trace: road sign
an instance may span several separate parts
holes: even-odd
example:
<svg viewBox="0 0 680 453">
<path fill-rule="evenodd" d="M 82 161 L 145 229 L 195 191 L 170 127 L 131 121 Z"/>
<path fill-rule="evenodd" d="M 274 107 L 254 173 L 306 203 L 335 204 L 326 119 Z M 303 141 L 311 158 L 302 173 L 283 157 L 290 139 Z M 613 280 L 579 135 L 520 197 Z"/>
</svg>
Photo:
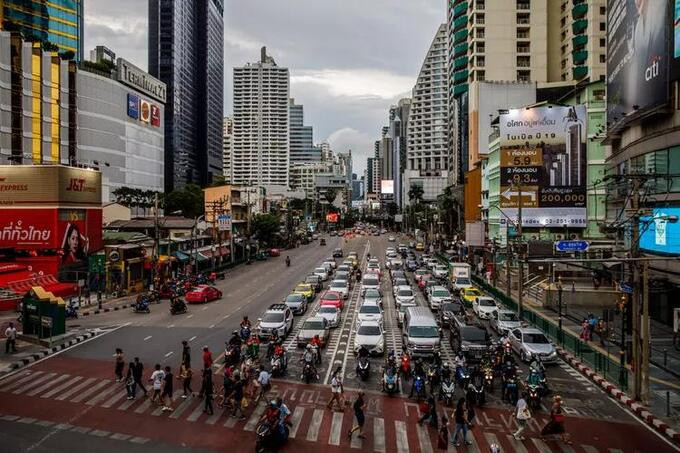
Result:
<svg viewBox="0 0 680 453">
<path fill-rule="evenodd" d="M 619 282 L 619 291 L 628 294 L 632 294 L 634 290 L 633 286 L 630 284 L 623 282 Z"/>
<path fill-rule="evenodd" d="M 584 240 L 565 240 L 561 241 L 556 241 L 555 246 L 556 250 L 560 252 L 579 252 L 588 250 L 589 246 L 589 242 Z"/>
<path fill-rule="evenodd" d="M 499 243 L 500 241 L 499 247 L 503 248 L 507 247 L 508 231 L 508 227 L 506 219 L 501 218 L 500 220 L 499 229 Z"/>
<path fill-rule="evenodd" d="M 230 231 L 231 229 L 231 215 L 226 214 L 222 214 L 218 216 L 218 227 L 219 231 Z"/>
</svg>

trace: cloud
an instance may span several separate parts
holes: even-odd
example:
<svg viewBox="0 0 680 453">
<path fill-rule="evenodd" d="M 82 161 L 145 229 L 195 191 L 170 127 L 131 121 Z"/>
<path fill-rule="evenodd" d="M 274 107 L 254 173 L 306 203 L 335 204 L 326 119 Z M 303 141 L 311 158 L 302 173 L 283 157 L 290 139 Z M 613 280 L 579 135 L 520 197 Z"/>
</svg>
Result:
<svg viewBox="0 0 680 453">
<path fill-rule="evenodd" d="M 296 74 L 291 76 L 291 85 L 308 83 L 323 86 L 332 96 L 375 97 L 382 99 L 391 99 L 398 95 L 407 91 L 412 87 L 415 81 L 413 77 L 394 74 L 387 71 L 374 69 L 345 70 L 339 69 L 324 69 L 320 70 L 304 70 L 296 71 Z"/>
<path fill-rule="evenodd" d="M 348 127 L 337 130 L 330 134 L 326 140 L 331 145 L 331 149 L 336 153 L 351 150 L 353 159 L 353 172 L 360 177 L 366 167 L 366 159 L 372 156 L 374 147 L 375 137 L 371 134 Z"/>
</svg>

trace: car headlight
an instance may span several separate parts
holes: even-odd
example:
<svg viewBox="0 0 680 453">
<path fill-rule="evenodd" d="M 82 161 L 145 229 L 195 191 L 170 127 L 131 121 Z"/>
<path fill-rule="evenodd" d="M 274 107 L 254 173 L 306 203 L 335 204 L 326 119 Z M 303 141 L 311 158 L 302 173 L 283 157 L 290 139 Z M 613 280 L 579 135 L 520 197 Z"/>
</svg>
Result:
<svg viewBox="0 0 680 453">
<path fill-rule="evenodd" d="M 533 355 L 531 351 L 527 350 L 525 350 L 525 355 L 529 360 Z"/>
</svg>

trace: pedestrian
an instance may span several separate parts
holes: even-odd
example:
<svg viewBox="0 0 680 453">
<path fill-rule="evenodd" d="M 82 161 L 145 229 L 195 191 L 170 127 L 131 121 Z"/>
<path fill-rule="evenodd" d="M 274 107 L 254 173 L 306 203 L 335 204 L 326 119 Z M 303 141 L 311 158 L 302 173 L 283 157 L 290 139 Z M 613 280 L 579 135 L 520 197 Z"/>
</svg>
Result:
<svg viewBox="0 0 680 453">
<path fill-rule="evenodd" d="M 114 371 L 116 378 L 116 382 L 123 382 L 123 372 L 125 363 L 122 349 L 116 347 L 114 356 L 115 360 L 115 364 Z"/>
<path fill-rule="evenodd" d="M 231 396 L 233 389 L 234 385 L 233 374 L 225 372 L 223 378 L 223 394 L 221 402 L 218 399 L 220 406 L 226 407 Z"/>
<path fill-rule="evenodd" d="M 589 340 L 593 340 L 593 333 L 595 332 L 597 325 L 597 319 L 594 315 L 594 314 L 590 313 L 588 316 L 588 322 L 589 326 L 588 333 Z"/>
<path fill-rule="evenodd" d="M 204 384 L 203 384 L 205 400 L 204 401 L 204 407 L 203 412 L 213 416 L 213 408 L 212 403 L 214 391 L 212 379 L 212 374 L 209 370 L 205 370 L 204 375 Z"/>
<path fill-rule="evenodd" d="M 162 404 L 161 397 L 161 392 L 164 375 L 164 373 L 161 369 L 161 365 L 156 363 L 155 368 L 149 380 L 152 382 L 153 391 L 152 402 L 158 404 Z"/>
<path fill-rule="evenodd" d="M 562 439 L 566 444 L 571 445 L 572 443 L 569 438 L 569 436 L 566 432 L 564 424 L 565 422 L 565 416 L 562 407 L 562 400 L 559 395 L 555 395 L 553 399 L 553 404 L 550 413 L 550 418 L 546 425 L 542 428 L 541 435 L 543 437 L 551 435 L 560 435 Z"/>
<path fill-rule="evenodd" d="M 270 390 L 271 386 L 271 376 L 269 372 L 263 367 L 261 367 L 258 377 L 256 382 L 260 389 L 259 394 L 257 398 L 258 403 L 260 399 L 265 396 L 268 391 Z"/>
<path fill-rule="evenodd" d="M 191 363 L 190 348 L 188 344 L 187 340 L 183 340 L 182 343 L 182 353 L 181 364 L 186 366 L 187 368 L 191 368 Z"/>
<path fill-rule="evenodd" d="M 134 381 L 135 386 L 134 390 L 136 394 L 136 387 L 139 386 L 144 393 L 145 398 L 148 394 L 147 390 L 143 384 L 143 365 L 140 361 L 138 357 L 135 357 L 133 363 L 134 367 L 132 373 Z"/>
<path fill-rule="evenodd" d="M 605 321 L 601 318 L 599 318 L 597 323 L 596 330 L 599 337 L 601 347 L 602 346 L 606 346 L 605 341 L 606 336 L 607 338 L 607 329 Z"/>
<path fill-rule="evenodd" d="M 202 357 L 203 361 L 203 367 L 204 369 L 208 369 L 212 366 L 213 362 L 212 355 L 207 345 L 203 347 L 203 353 Z"/>
<path fill-rule="evenodd" d="M 172 411 L 173 409 L 172 405 L 173 391 L 173 381 L 174 377 L 170 366 L 166 366 L 163 378 L 163 388 L 162 392 L 161 399 L 163 406 L 162 411 Z M 169 403 L 165 404 L 166 400 Z"/>
<path fill-rule="evenodd" d="M 332 410 L 335 405 L 337 406 L 339 411 L 343 411 L 342 400 L 342 380 L 340 375 L 341 373 L 342 367 L 338 366 L 332 375 L 330 384 L 331 386 L 332 397 L 331 398 L 327 405 L 328 409 Z"/>
<path fill-rule="evenodd" d="M 353 405 L 354 414 L 357 422 L 348 432 L 348 436 L 350 439 L 355 431 L 359 431 L 358 438 L 363 439 L 363 428 L 365 421 L 365 416 L 364 412 L 365 408 L 364 392 L 360 390 L 358 393 Z"/>
<path fill-rule="evenodd" d="M 587 319 L 585 317 L 582 321 L 581 326 L 580 338 L 586 342 L 588 341 L 589 328 L 589 324 Z"/>
<path fill-rule="evenodd" d="M 421 411 L 423 415 L 421 417 L 418 421 L 418 424 L 422 424 L 424 421 L 428 420 L 431 426 L 435 426 L 436 428 L 438 417 L 436 411 L 436 403 L 433 395 L 429 395 L 426 406 L 424 406 L 425 410 Z"/>
<path fill-rule="evenodd" d="M 17 330 L 13 322 L 10 322 L 9 325 L 5 331 L 6 342 L 5 347 L 6 354 L 9 354 L 11 348 L 11 353 L 17 353 L 16 342 L 17 334 Z"/>
<path fill-rule="evenodd" d="M 134 378 L 134 362 L 130 362 L 128 366 L 127 374 L 125 380 L 125 386 L 127 394 L 127 400 L 131 400 L 135 398 L 135 388 L 136 386 Z"/>
<path fill-rule="evenodd" d="M 526 400 L 527 395 L 526 392 L 522 392 L 522 396 L 518 399 L 515 412 L 515 416 L 517 423 L 518 430 L 513 434 L 514 439 L 522 441 L 526 439 L 522 435 L 522 434 L 526 428 L 528 421 L 531 417 L 531 413 L 528 407 Z"/>
<path fill-rule="evenodd" d="M 449 438 L 448 421 L 447 417 L 444 415 L 442 415 L 440 425 L 438 432 L 438 436 L 437 447 L 440 450 L 447 451 L 448 449 Z"/>
<path fill-rule="evenodd" d="M 182 380 L 183 387 L 183 391 L 182 398 L 187 398 L 187 396 L 193 395 L 193 391 L 191 387 L 192 375 L 192 371 L 190 367 L 185 363 L 183 363 L 180 368 L 180 374 L 177 378 Z"/>
<path fill-rule="evenodd" d="M 245 418 L 243 410 L 248 405 L 247 401 L 244 396 L 244 388 L 245 384 L 244 379 L 241 378 L 240 374 L 234 374 L 233 394 L 234 406 L 232 412 L 232 417 L 237 418 L 240 420 L 244 420 Z M 237 413 L 239 414 L 237 417 Z"/>
<path fill-rule="evenodd" d="M 467 418 L 467 414 L 466 401 L 464 397 L 459 399 L 455 410 L 454 411 L 453 417 L 456 425 L 456 429 L 453 437 L 450 442 L 456 447 L 460 447 L 460 442 L 458 439 L 458 435 L 462 432 L 463 439 L 467 445 L 471 445 L 471 442 L 467 441 L 468 422 Z"/>
</svg>

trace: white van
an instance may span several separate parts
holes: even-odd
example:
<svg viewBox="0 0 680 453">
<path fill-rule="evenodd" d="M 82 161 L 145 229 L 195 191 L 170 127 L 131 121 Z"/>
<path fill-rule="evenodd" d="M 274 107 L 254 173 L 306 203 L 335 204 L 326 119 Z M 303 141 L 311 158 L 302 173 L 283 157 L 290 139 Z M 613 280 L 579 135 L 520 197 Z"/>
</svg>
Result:
<svg viewBox="0 0 680 453">
<path fill-rule="evenodd" d="M 371 289 L 380 290 L 380 284 L 379 277 L 375 274 L 368 274 L 363 276 L 362 280 L 361 289 L 361 295 L 363 296 L 367 289 Z"/>
<path fill-rule="evenodd" d="M 407 351 L 411 356 L 426 355 L 431 355 L 440 349 L 440 331 L 437 325 L 433 314 L 428 307 L 408 307 L 404 316 L 403 322 L 402 333 L 403 350 Z"/>
</svg>

